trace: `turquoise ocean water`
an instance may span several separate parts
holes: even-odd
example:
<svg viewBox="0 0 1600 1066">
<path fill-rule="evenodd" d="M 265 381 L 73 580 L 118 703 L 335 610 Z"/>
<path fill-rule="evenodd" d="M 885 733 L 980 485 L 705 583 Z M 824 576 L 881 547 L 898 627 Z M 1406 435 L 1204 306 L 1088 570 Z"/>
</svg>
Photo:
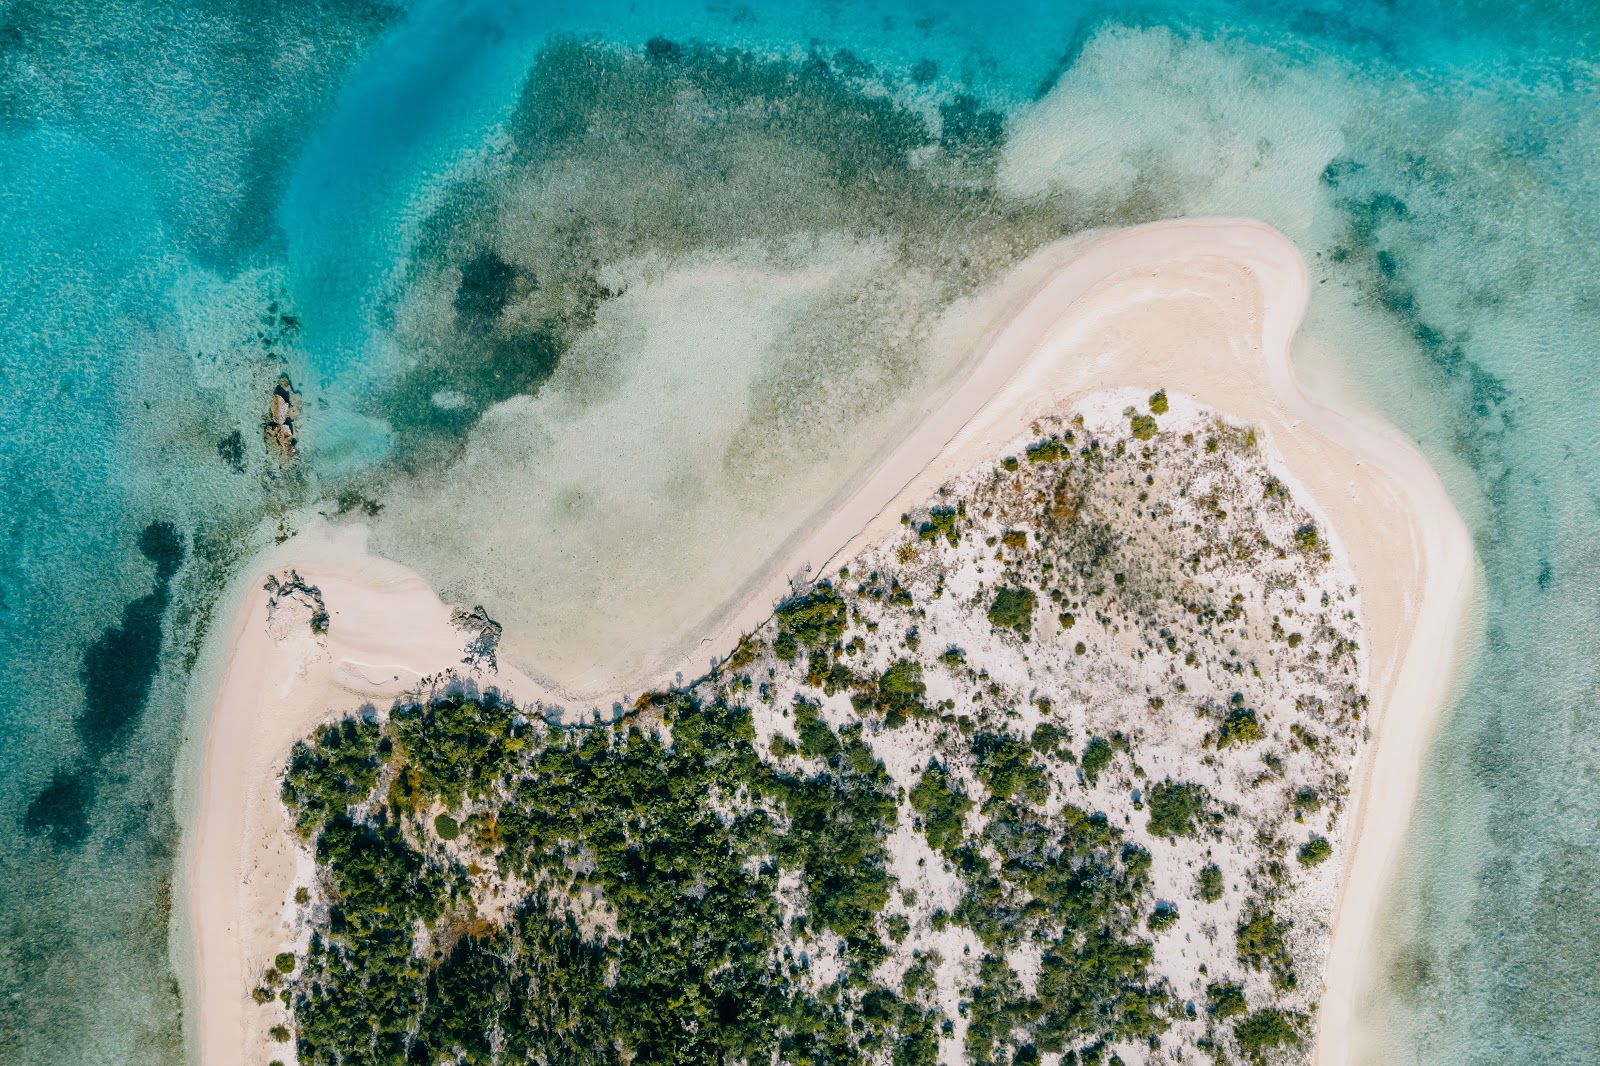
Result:
<svg viewBox="0 0 1600 1066">
<path fill-rule="evenodd" d="M 1473 530 L 1486 570 L 1486 640 L 1434 749 L 1381 945 L 1387 976 L 1373 1009 L 1396 1063 L 1600 1062 L 1600 636 L 1600 184 L 1600 12 L 1583 3 L 748 3 L 515 4 L 504 0 L 0 3 L 0 1029 L 0 1063 L 168 1063 L 183 1059 L 181 1006 L 169 962 L 174 760 L 188 730 L 189 673 L 227 576 L 311 509 L 371 520 L 376 544 L 463 601 L 491 603 L 525 633 L 613 624 L 631 590 L 668 599 L 700 578 L 718 536 L 747 540 L 818 504 L 952 369 L 930 340 L 933 317 L 1037 246 L 1077 229 L 1187 214 L 1254 214 L 1297 239 L 1317 281 L 1306 334 L 1434 459 Z M 306 394 L 301 460 L 277 464 L 260 443 L 265 396 L 281 370 Z M 482 587 L 496 551 L 520 560 L 507 587 Z"/>
</svg>

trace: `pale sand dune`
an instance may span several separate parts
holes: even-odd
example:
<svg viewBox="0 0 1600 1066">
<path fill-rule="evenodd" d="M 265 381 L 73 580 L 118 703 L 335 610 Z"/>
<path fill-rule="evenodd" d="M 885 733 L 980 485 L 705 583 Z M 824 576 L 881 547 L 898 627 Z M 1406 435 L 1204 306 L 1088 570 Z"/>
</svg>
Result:
<svg viewBox="0 0 1600 1066">
<path fill-rule="evenodd" d="M 968 302 L 952 329 L 993 328 L 970 339 L 978 358 L 917 428 L 745 587 L 686 662 L 648 677 L 610 678 L 614 694 L 701 673 L 706 661 L 762 621 L 795 577 L 845 560 L 898 524 L 900 514 L 1025 430 L 1031 420 L 1108 387 L 1168 388 L 1261 428 L 1288 466 L 1296 496 L 1334 528 L 1360 583 L 1370 662 L 1372 744 L 1357 774 L 1348 866 L 1339 900 L 1316 1051 L 1320 1063 L 1342 1063 L 1361 1056 L 1359 1002 L 1368 985 L 1367 946 L 1416 791 L 1421 761 L 1447 695 L 1476 578 L 1470 539 L 1434 472 L 1414 446 L 1381 421 L 1314 403 L 1296 385 L 1288 350 L 1308 298 L 1305 265 L 1291 243 L 1271 228 L 1247 220 L 1165 222 L 1062 243 L 1033 257 L 995 290 Z M 231 632 L 218 632 L 211 650 L 221 673 L 199 776 L 199 803 L 184 857 L 195 953 L 190 995 L 203 1064 L 267 1060 L 265 1011 L 249 1002 L 248 988 L 287 934 L 279 912 L 294 873 L 294 856 L 272 782 L 293 741 L 334 712 L 395 695 L 420 676 L 458 664 L 463 636 L 448 626 L 448 611 L 417 577 L 361 553 L 359 535 L 323 531 L 297 537 L 252 571 L 256 588 L 266 571 L 292 565 L 323 590 L 334 623 L 324 651 L 309 641 L 276 643 L 265 632 L 263 595 L 249 596 Z M 543 695 L 520 674 L 501 684 L 523 700 Z"/>
</svg>

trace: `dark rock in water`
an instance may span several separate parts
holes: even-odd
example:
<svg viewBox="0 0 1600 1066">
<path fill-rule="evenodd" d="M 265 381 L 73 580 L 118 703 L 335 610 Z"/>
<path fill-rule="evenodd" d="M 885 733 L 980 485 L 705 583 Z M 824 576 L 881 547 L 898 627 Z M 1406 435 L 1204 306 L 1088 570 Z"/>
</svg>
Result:
<svg viewBox="0 0 1600 1066">
<path fill-rule="evenodd" d="M 665 62 L 678 62 L 682 57 L 683 47 L 676 42 L 664 37 L 653 37 L 646 42 L 645 49 L 646 55 L 649 59 Z"/>
<path fill-rule="evenodd" d="M 244 450 L 242 433 L 237 429 L 217 440 L 217 450 L 219 458 L 236 473 L 244 473 Z"/>
<path fill-rule="evenodd" d="M 469 611 L 459 607 L 452 610 L 451 622 L 455 627 L 475 634 L 465 647 L 466 655 L 462 661 L 471 665 L 486 665 L 491 669 L 497 669 L 496 651 L 503 632 L 502 626 L 489 616 L 480 604 Z"/>
<path fill-rule="evenodd" d="M 509 302 L 518 278 L 518 271 L 498 254 L 491 250 L 482 252 L 463 266 L 461 280 L 454 301 L 454 306 L 460 326 L 470 331 L 487 332 L 492 328 Z"/>
<path fill-rule="evenodd" d="M 80 675 L 85 689 L 85 705 L 78 718 L 77 731 L 90 756 L 99 759 L 126 740 L 144 710 L 159 663 L 164 616 L 170 603 L 170 585 L 185 555 L 183 540 L 172 522 L 156 521 L 145 527 L 139 538 L 140 552 L 156 566 L 155 589 L 126 605 L 120 623 L 107 628 L 86 651 Z"/>
<path fill-rule="evenodd" d="M 82 769 L 60 771 L 29 805 L 24 817 L 24 828 L 31 836 L 46 836 L 57 846 L 70 847 L 80 844 L 88 834 L 88 817 L 94 803 L 96 789 L 92 774 Z"/>
</svg>

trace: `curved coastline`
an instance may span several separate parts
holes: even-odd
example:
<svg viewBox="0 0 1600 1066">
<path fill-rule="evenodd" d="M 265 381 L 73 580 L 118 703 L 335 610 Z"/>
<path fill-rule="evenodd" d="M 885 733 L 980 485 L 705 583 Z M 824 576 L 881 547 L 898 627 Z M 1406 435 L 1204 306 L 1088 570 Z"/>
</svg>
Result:
<svg viewBox="0 0 1600 1066">
<path fill-rule="evenodd" d="M 913 431 L 746 585 L 686 659 L 639 678 L 595 678 L 594 696 L 700 674 L 707 660 L 764 619 L 797 576 L 822 573 L 898 526 L 900 512 L 983 459 L 1039 416 L 1101 389 L 1131 385 L 1174 390 L 1263 429 L 1287 466 L 1285 479 L 1329 526 L 1357 575 L 1368 641 L 1373 739 L 1357 770 L 1315 1055 L 1324 1064 L 1356 1059 L 1360 996 L 1368 986 L 1367 946 L 1416 793 L 1423 756 L 1448 692 L 1476 579 L 1471 541 L 1433 469 L 1411 443 L 1379 421 L 1319 404 L 1299 389 L 1289 352 L 1309 295 L 1305 264 L 1290 241 L 1266 225 L 1246 220 L 1171 221 L 1061 242 L 1030 259 L 982 305 L 992 326 L 977 347 L 978 354 Z M 448 625 L 448 609 L 413 573 L 365 554 L 361 530 L 311 529 L 253 563 L 221 608 L 231 620 L 213 631 L 195 685 L 196 714 L 210 716 L 186 753 L 180 779 L 193 792 L 178 887 L 190 939 L 174 938 L 187 1003 L 191 1042 L 203 1064 L 241 1061 L 242 1043 L 265 1049 L 247 1014 L 249 975 L 287 931 L 275 913 L 296 873 L 272 779 L 292 743 L 327 717 L 399 695 L 428 673 L 460 665 L 462 634 Z M 325 642 L 275 639 L 267 632 L 262 577 L 291 566 L 323 588 L 334 623 Z M 483 678 L 522 700 L 567 703 L 515 670 Z M 405 668 L 364 677 L 349 664 Z"/>
</svg>

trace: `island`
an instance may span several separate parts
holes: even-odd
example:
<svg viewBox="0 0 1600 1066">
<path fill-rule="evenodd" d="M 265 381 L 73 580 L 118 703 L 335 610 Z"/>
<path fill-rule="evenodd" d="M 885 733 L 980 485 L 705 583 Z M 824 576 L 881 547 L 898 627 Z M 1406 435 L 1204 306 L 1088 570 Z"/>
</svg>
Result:
<svg viewBox="0 0 1600 1066">
<path fill-rule="evenodd" d="M 216 707 L 203 753 L 188 878 L 202 1062 L 984 1062 L 1344 1061 L 1364 976 L 1359 962 L 1472 590 L 1471 550 L 1435 476 L 1411 446 L 1363 416 L 1312 405 L 1294 383 L 1287 350 L 1304 301 L 1304 269 L 1291 245 L 1262 226 L 1225 222 L 1161 224 L 1060 247 L 1022 271 L 971 368 L 917 430 L 708 627 L 715 657 L 604 700 L 576 701 L 483 654 L 486 619 L 448 608 L 417 578 L 362 552 L 360 527 L 325 529 L 280 548 L 240 597 L 239 626 L 215 647 Z"/>
</svg>

